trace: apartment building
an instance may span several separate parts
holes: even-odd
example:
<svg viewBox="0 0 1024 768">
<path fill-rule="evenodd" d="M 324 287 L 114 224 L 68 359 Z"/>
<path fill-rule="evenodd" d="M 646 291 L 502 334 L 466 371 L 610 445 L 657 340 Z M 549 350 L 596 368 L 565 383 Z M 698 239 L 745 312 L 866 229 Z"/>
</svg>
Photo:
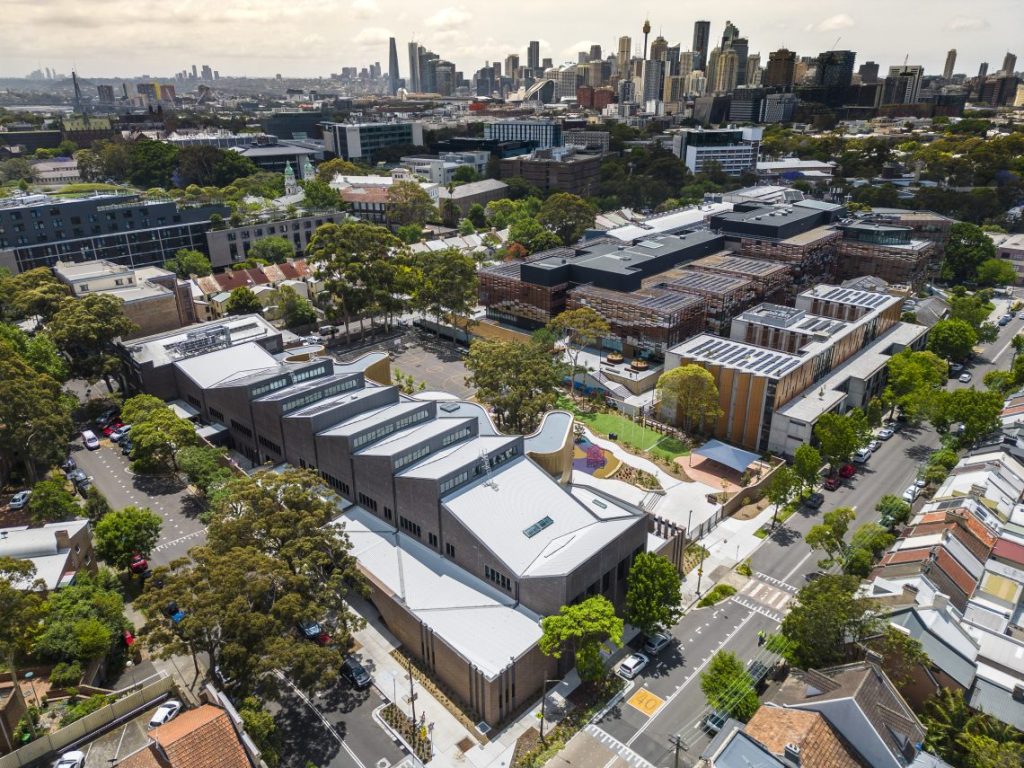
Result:
<svg viewBox="0 0 1024 768">
<path fill-rule="evenodd" d="M 233 264 L 248 259 L 248 249 L 261 239 L 273 236 L 281 237 L 292 243 L 296 256 L 302 256 L 318 227 L 328 223 L 341 224 L 351 217 L 343 211 L 316 211 L 290 218 L 266 219 L 237 226 L 206 231 L 204 249 L 209 255 L 212 267 L 217 270 L 229 267 Z"/>
<path fill-rule="evenodd" d="M 727 175 L 736 176 L 756 168 L 760 144 L 764 129 L 755 127 L 714 129 L 683 129 L 673 133 L 672 144 L 672 152 L 683 161 L 693 174 L 706 172 L 712 164 L 717 164 Z"/>
<path fill-rule="evenodd" d="M 374 161 L 374 155 L 384 148 L 395 146 L 423 146 L 423 124 L 418 122 L 346 123 L 324 122 L 320 124 L 323 134 L 326 154 L 347 160 L 361 159 L 370 162 Z"/>
</svg>

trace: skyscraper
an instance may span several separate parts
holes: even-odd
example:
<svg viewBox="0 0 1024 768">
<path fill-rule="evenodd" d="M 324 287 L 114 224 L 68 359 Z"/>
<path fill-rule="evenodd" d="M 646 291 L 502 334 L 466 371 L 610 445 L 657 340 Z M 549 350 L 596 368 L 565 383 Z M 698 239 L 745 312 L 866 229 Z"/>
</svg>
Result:
<svg viewBox="0 0 1024 768">
<path fill-rule="evenodd" d="M 649 59 L 663 61 L 667 60 L 668 41 L 659 34 L 650 46 Z"/>
<path fill-rule="evenodd" d="M 874 84 L 878 82 L 879 69 L 879 65 L 871 60 L 861 65 L 858 72 L 862 84 Z"/>
<path fill-rule="evenodd" d="M 735 49 L 729 48 L 720 51 L 716 64 L 714 85 L 710 87 L 713 92 L 720 93 L 731 93 L 737 86 L 739 70 L 739 57 Z"/>
<path fill-rule="evenodd" d="M 617 60 L 620 78 L 627 79 L 631 77 L 630 63 L 632 47 L 632 42 L 630 36 L 623 36 L 618 39 L 618 45 Z"/>
<path fill-rule="evenodd" d="M 1002 72 L 1008 75 L 1013 74 L 1015 70 L 1017 58 L 1015 54 L 1007 52 L 1004 58 L 1002 68 Z"/>
<path fill-rule="evenodd" d="M 917 102 L 919 97 L 921 81 L 924 74 L 924 67 L 917 65 L 890 66 L 885 82 L 885 87 L 883 97 L 883 104 L 912 104 Z"/>
<path fill-rule="evenodd" d="M 694 61 L 694 70 L 706 71 L 708 60 L 710 33 L 710 21 L 695 21 L 694 28 L 692 50 L 695 54 Z"/>
<path fill-rule="evenodd" d="M 589 57 L 589 61 L 598 61 L 602 59 L 602 50 L 601 45 L 597 44 L 592 44 L 590 48 Z"/>
<path fill-rule="evenodd" d="M 988 68 L 989 66 L 988 62 L 982 62 L 979 67 L 978 78 L 983 78 L 987 76 Z"/>
<path fill-rule="evenodd" d="M 527 67 L 532 70 L 536 70 L 540 68 L 540 64 L 539 41 L 530 41 L 528 46 L 527 57 Z"/>
<path fill-rule="evenodd" d="M 796 52 L 783 48 L 770 53 L 766 70 L 763 77 L 763 84 L 766 86 L 788 88 L 792 87 L 795 81 Z"/>
<path fill-rule="evenodd" d="M 665 61 L 658 59 L 648 59 L 643 62 L 641 102 L 643 104 L 650 100 L 660 99 L 663 95 L 665 75 Z"/>
<path fill-rule="evenodd" d="M 691 51 L 680 52 L 679 59 L 679 65 L 678 74 L 682 77 L 687 77 L 696 69 L 695 64 L 695 54 Z"/>
<path fill-rule="evenodd" d="M 392 37 L 389 40 L 389 62 L 388 89 L 389 95 L 393 96 L 397 94 L 399 79 L 400 78 L 396 38 Z"/>
<path fill-rule="evenodd" d="M 832 50 L 820 54 L 818 58 L 816 79 L 816 83 L 830 89 L 846 89 L 851 85 L 856 52 L 845 50 Z"/>
<path fill-rule="evenodd" d="M 745 84 L 749 86 L 757 86 L 761 84 L 763 74 L 760 65 L 760 54 L 754 54 L 747 57 Z"/>
<path fill-rule="evenodd" d="M 957 55 L 956 49 L 952 49 L 948 51 L 943 72 L 943 78 L 946 80 L 951 80 L 954 71 Z"/>
<path fill-rule="evenodd" d="M 518 77 L 517 73 L 519 68 L 519 56 L 515 54 L 509 54 L 505 60 L 505 64 L 506 76 L 515 81 L 516 81 Z"/>
<path fill-rule="evenodd" d="M 409 67 L 409 76 L 407 86 L 410 91 L 415 92 L 422 92 L 419 45 L 415 42 L 410 42 L 408 45 Z"/>
</svg>

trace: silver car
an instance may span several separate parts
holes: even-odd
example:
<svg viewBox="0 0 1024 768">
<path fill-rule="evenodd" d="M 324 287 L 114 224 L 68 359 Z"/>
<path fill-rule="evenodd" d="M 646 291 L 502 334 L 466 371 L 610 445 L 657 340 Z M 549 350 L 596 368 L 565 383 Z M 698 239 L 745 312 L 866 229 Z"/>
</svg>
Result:
<svg viewBox="0 0 1024 768">
<path fill-rule="evenodd" d="M 619 667 L 618 672 L 622 677 L 630 680 L 636 677 L 646 667 L 649 662 L 649 658 L 645 655 L 640 653 L 633 653 L 625 658 Z"/>
</svg>

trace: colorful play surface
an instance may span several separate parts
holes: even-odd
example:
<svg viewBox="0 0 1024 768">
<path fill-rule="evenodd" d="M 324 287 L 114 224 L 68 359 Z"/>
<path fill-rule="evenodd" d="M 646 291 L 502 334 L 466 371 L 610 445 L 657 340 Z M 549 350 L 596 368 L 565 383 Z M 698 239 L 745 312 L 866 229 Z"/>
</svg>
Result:
<svg viewBox="0 0 1024 768">
<path fill-rule="evenodd" d="M 590 442 L 586 437 L 576 439 L 574 446 L 574 452 L 573 469 L 587 473 L 599 478 L 608 478 L 620 467 L 620 460 L 609 451 L 597 445 Z"/>
</svg>

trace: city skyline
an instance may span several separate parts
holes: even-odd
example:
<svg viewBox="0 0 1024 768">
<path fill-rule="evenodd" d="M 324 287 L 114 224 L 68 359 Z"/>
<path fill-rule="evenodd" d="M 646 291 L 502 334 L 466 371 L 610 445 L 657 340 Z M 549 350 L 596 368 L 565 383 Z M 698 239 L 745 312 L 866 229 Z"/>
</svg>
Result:
<svg viewBox="0 0 1024 768">
<path fill-rule="evenodd" d="M 619 36 L 630 35 L 635 55 L 642 49 L 644 15 L 581 14 L 570 4 L 552 6 L 529 2 L 517 4 L 515 14 L 494 25 L 495 16 L 464 5 L 446 5 L 419 16 L 398 0 L 353 0 L 338 5 L 348 24 L 323 25 L 324 4 L 308 0 L 296 0 L 284 6 L 264 0 L 232 0 L 211 13 L 196 0 L 146 7 L 123 0 L 104 0 L 86 7 L 64 0 L 40 3 L 12 0 L 0 37 L 0 49 L 5 50 L 0 77 L 22 77 L 41 64 L 67 73 L 76 68 L 83 77 L 169 76 L 195 61 L 218 60 L 222 76 L 324 77 L 344 66 L 363 66 L 376 61 L 387 67 L 389 37 L 396 37 L 400 49 L 414 39 L 468 72 L 513 53 L 525 60 L 528 41 L 539 40 L 541 58 L 552 58 L 555 64 L 576 61 L 576 53 L 598 43 L 607 54 L 615 51 Z M 784 17 L 775 6 L 738 0 L 715 4 L 713 13 L 663 2 L 647 4 L 652 38 L 660 34 L 688 50 L 695 20 L 711 21 L 711 40 L 719 39 L 727 21 L 735 23 L 750 40 L 750 54 L 759 53 L 765 63 L 769 52 L 783 46 L 807 57 L 836 47 L 857 51 L 858 63 L 870 59 L 889 65 L 901 64 L 905 56 L 930 74 L 941 74 L 948 49 L 957 48 L 957 71 L 973 75 L 984 60 L 994 69 L 1017 43 L 1015 31 L 1024 27 L 1024 4 L 1016 0 L 979 0 L 967 7 L 949 0 L 930 2 L 924 15 L 920 4 L 886 5 L 884 14 L 870 13 L 869 2 L 853 8 L 836 0 L 787 2 Z M 26 30 L 46 27 L 54 47 L 48 48 Z M 224 43 L 233 39 L 246 42 L 245 52 Z M 401 77 L 407 77 L 407 62 L 400 56 Z M 295 28 L 294 34 L 281 34 L 282 24 Z M 140 39 L 137 49 L 131 48 L 131 39 Z"/>
</svg>

